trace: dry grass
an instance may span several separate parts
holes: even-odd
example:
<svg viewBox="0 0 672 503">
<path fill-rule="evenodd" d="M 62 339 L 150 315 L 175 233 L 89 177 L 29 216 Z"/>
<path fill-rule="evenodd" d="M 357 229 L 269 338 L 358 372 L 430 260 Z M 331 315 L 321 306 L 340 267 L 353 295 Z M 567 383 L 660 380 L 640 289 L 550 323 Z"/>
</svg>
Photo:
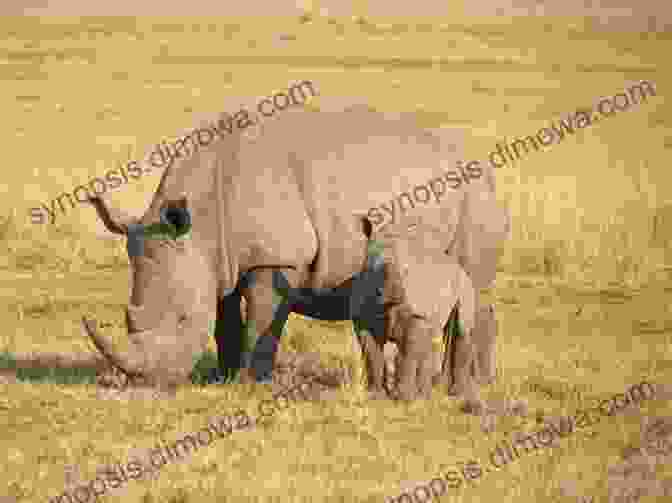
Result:
<svg viewBox="0 0 672 503">
<path fill-rule="evenodd" d="M 78 325 L 82 313 L 112 324 L 105 330 L 123 339 L 123 309 L 128 299 L 129 275 L 123 240 L 103 240 L 93 210 L 78 206 L 47 227 L 30 226 L 28 211 L 130 157 L 139 158 L 160 139 L 174 137 L 208 114 L 248 106 L 297 80 L 312 79 L 320 94 L 312 106 L 325 107 L 358 100 L 385 111 L 413 112 L 423 125 L 467 128 L 465 159 L 485 159 L 499 140 L 527 135 L 577 109 L 644 79 L 654 82 L 659 96 L 498 171 L 498 190 L 513 212 L 513 230 L 492 295 L 498 305 L 501 334 L 498 341 L 499 380 L 483 392 L 491 402 L 523 398 L 528 404 L 527 416 L 501 415 L 484 419 L 459 413 L 459 403 L 436 392 L 432 400 L 408 405 L 363 400 L 358 378 L 330 400 L 302 403 L 278 415 L 269 426 L 238 433 L 160 471 L 155 479 L 130 482 L 107 496 L 131 502 L 282 501 L 380 501 L 465 459 L 482 459 L 510 432 L 536 428 L 537 420 L 571 413 L 642 381 L 672 384 L 672 201 L 669 196 L 670 108 L 665 105 L 672 81 L 669 70 L 670 36 L 602 32 L 579 20 L 447 20 L 326 19 L 315 15 L 298 19 L 121 19 L 59 20 L 2 18 L 2 132 L 5 196 L 0 207 L 0 294 L 1 348 L 38 371 L 9 370 L 0 385 L 1 486 L 16 501 L 43 501 L 92 478 L 102 466 L 148 452 L 161 437 L 171 442 L 240 406 L 251 413 L 268 393 L 256 385 L 183 388 L 171 395 L 109 395 L 93 384 L 62 384 L 53 376 L 42 382 L 23 379 L 41 370 L 64 367 L 81 380 L 100 367 Z M 454 490 L 444 501 L 572 502 L 580 495 L 604 498 L 616 486 L 607 471 L 619 462 L 622 449 L 640 438 L 643 417 L 671 416 L 670 395 L 661 395 L 637 408 L 560 442 L 558 446 L 527 457 L 465 489 Z M 362 373 L 348 324 L 333 326 L 294 317 L 289 324 L 284 349 L 319 351 L 324 365 Z M 112 200 L 140 213 L 159 179 L 157 173 L 120 188 Z M 670 481 L 670 462 L 654 465 L 652 479 Z M 639 501 L 662 501 L 652 493 Z"/>
</svg>

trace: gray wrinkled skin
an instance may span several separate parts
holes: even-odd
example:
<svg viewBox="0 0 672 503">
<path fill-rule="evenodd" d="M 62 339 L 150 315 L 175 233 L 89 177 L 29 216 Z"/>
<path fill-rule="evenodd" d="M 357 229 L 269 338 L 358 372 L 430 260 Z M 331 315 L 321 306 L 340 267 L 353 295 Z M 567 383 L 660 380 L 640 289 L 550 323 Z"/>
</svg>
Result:
<svg viewBox="0 0 672 503">
<path fill-rule="evenodd" d="M 433 246 L 434 232 L 440 236 L 440 231 L 418 218 L 407 218 L 400 222 L 388 225 L 382 230 L 373 233 L 371 240 L 376 243 L 379 256 L 383 262 L 384 280 L 382 299 L 385 309 L 385 329 L 383 333 L 373 333 L 367 343 L 367 366 L 369 370 L 371 392 L 378 394 L 385 380 L 384 344 L 389 340 L 398 345 L 399 364 L 397 368 L 397 397 L 407 401 L 418 396 L 429 396 L 434 378 L 451 385 L 449 393 L 458 394 L 477 389 L 473 376 L 478 376 L 477 353 L 472 334 L 475 324 L 475 303 L 476 293 L 469 277 L 457 262 Z M 450 315 L 459 307 L 460 336 L 453 341 L 455 358 L 449 358 L 440 376 L 434 376 L 432 367 L 433 353 L 432 338 L 444 335 L 445 346 Z"/>
<path fill-rule="evenodd" d="M 259 126 L 259 134 L 253 141 L 237 135 L 227 136 L 180 159 L 166 169 L 148 209 L 141 218 L 121 215 L 99 198 L 91 200 L 104 224 L 111 232 L 128 235 L 130 224 L 153 225 L 160 221 L 161 209 L 182 207 L 191 213 L 192 232 L 180 238 L 145 239 L 142 254 L 129 256 L 134 283 L 127 311 L 129 345 L 116 345 L 96 329 L 95 322 L 85 320 L 85 328 L 99 350 L 120 370 L 154 383 L 186 383 L 195 362 L 206 348 L 209 328 L 214 321 L 220 367 L 240 365 L 242 317 L 256 326 L 257 343 L 250 366 L 255 379 L 267 379 L 286 316 L 275 317 L 279 311 L 271 273 L 281 271 L 293 288 L 330 289 L 344 284 L 362 270 L 366 257 L 366 236 L 361 229 L 361 216 L 416 185 L 441 176 L 464 157 L 457 143 L 442 140 L 406 119 L 393 119 L 359 106 L 349 110 L 336 112 L 289 110 Z M 497 203 L 494 191 L 494 174 L 488 164 L 482 164 L 483 176 L 456 190 L 448 190 L 438 203 L 432 201 L 408 210 L 439 227 L 435 246 L 457 260 L 478 288 L 486 287 L 494 280 L 498 253 L 509 232 L 508 212 Z M 238 280 L 253 269 L 257 275 L 254 284 L 240 285 Z M 474 329 L 474 339 L 479 340 L 479 326 Z M 246 311 L 241 313 L 241 300 L 245 299 Z M 495 335 L 488 327 L 486 339 Z M 374 227 L 386 222 L 373 221 Z"/>
</svg>

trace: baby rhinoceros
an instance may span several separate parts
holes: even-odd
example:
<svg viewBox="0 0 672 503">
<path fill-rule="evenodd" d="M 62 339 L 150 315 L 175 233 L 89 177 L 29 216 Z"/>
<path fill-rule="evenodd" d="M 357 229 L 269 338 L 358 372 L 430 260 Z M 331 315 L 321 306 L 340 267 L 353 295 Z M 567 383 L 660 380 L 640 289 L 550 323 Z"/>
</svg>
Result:
<svg viewBox="0 0 672 503">
<path fill-rule="evenodd" d="M 451 384 L 449 394 L 467 395 L 469 403 L 478 403 L 477 388 L 472 376 L 478 375 L 476 349 L 471 337 L 471 332 L 475 324 L 475 291 L 470 279 L 461 266 L 433 242 L 434 228 L 418 219 L 406 218 L 403 222 L 390 223 L 380 230 L 371 233 L 369 249 L 379 256 L 383 263 L 384 285 L 382 289 L 385 317 L 384 333 L 374 333 L 367 342 L 367 363 L 372 392 L 382 387 L 385 367 L 383 348 L 386 341 L 395 342 L 399 350 L 397 372 L 397 397 L 408 401 L 418 395 L 428 397 L 434 383 Z M 432 339 L 443 334 L 447 342 L 453 321 L 459 324 L 458 336 L 453 338 L 450 351 L 447 344 L 442 370 L 438 376 L 434 375 Z"/>
</svg>

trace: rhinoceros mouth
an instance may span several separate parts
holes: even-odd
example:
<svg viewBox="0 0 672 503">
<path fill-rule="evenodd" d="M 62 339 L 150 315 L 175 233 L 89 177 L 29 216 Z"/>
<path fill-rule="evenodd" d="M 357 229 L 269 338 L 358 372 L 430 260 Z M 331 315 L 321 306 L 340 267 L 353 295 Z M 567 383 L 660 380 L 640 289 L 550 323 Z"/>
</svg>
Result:
<svg viewBox="0 0 672 503">
<path fill-rule="evenodd" d="M 99 332 L 96 322 L 83 317 L 82 321 L 84 330 L 96 348 L 110 364 L 129 377 L 139 379 L 152 385 L 174 384 L 185 383 L 189 381 L 189 375 L 193 369 L 193 356 L 178 345 L 183 339 L 182 332 L 190 332 L 193 328 L 189 322 L 194 319 L 184 315 L 177 324 L 171 324 L 169 328 L 166 323 L 152 329 L 133 329 L 129 326 L 128 334 L 130 345 L 128 349 L 117 348 L 110 338 Z M 172 332 L 177 325 L 176 332 L 165 339 L 167 332 Z M 174 321 L 168 316 L 168 322 Z"/>
</svg>

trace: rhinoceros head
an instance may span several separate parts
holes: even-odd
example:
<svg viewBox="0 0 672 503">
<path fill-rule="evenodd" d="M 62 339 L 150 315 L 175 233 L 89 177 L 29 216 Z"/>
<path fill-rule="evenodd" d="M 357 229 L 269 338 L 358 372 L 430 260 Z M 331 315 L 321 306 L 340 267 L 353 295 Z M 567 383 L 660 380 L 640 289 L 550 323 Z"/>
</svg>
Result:
<svg viewBox="0 0 672 503">
<path fill-rule="evenodd" d="M 127 235 L 129 259 L 132 267 L 133 281 L 131 297 L 126 313 L 130 348 L 125 351 L 114 348 L 110 341 L 97 331 L 95 323 L 84 319 L 84 327 L 96 346 L 111 363 L 129 376 L 141 377 L 153 384 L 171 384 L 186 382 L 195 362 L 205 349 L 208 338 L 208 327 L 212 325 L 214 315 L 215 283 L 210 263 L 190 236 L 191 218 L 186 195 L 177 200 L 165 200 L 153 205 L 141 219 L 128 217 L 112 209 L 99 197 L 90 200 L 107 229 L 112 232 Z"/>
</svg>

